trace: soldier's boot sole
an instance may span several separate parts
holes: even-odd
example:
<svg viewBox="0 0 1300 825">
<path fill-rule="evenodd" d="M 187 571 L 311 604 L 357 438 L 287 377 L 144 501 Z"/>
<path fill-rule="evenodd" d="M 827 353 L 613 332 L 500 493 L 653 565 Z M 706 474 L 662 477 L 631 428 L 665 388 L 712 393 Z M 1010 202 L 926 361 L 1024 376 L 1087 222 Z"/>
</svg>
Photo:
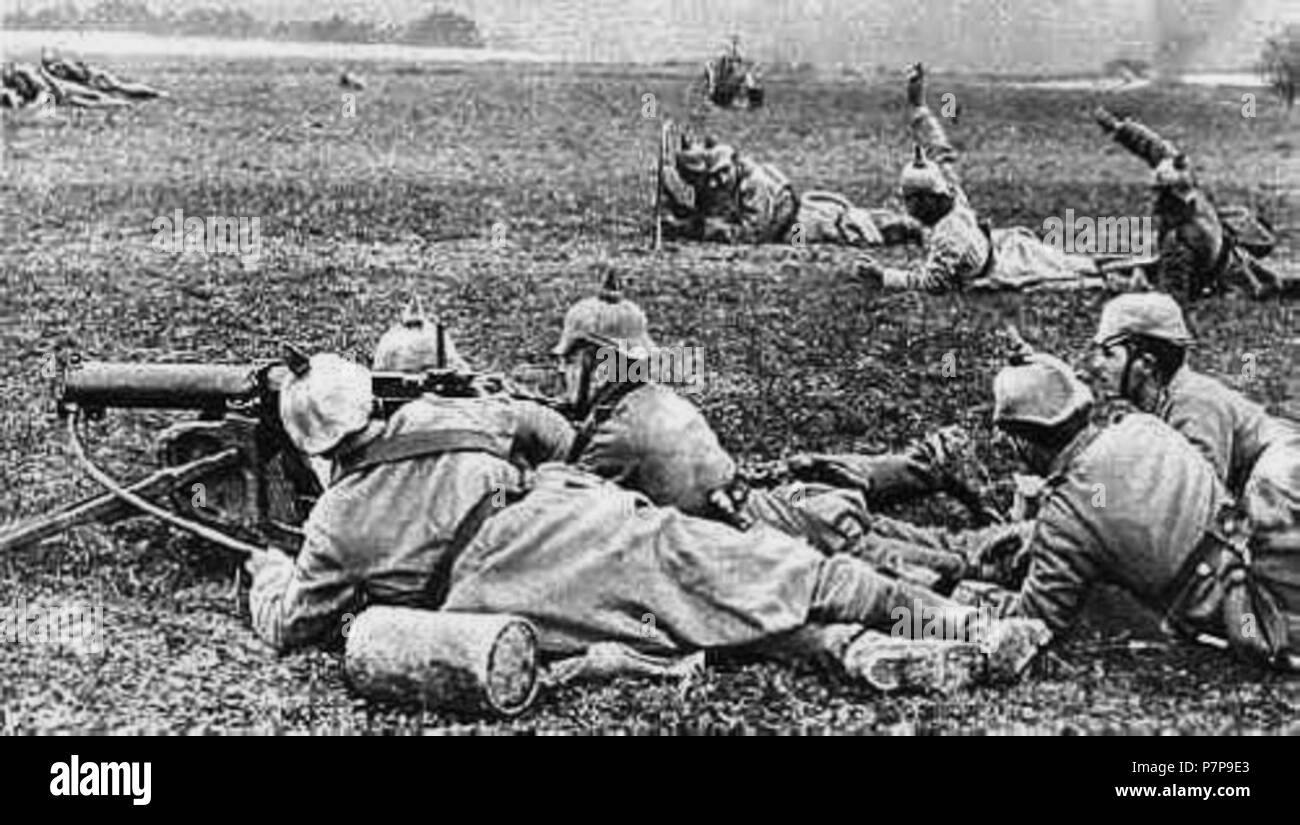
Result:
<svg viewBox="0 0 1300 825">
<path fill-rule="evenodd" d="M 986 671 L 986 656 L 978 645 L 972 643 L 940 640 L 919 640 L 889 637 L 882 634 L 868 633 L 854 643 L 845 654 L 845 668 L 850 675 L 863 681 L 882 692 L 923 692 L 952 693 L 978 683 L 984 679 Z"/>
<path fill-rule="evenodd" d="M 1019 618 L 995 620 L 985 642 L 988 658 L 990 682 L 1009 682 L 1017 680 L 1025 669 L 1041 649 L 1051 641 L 1052 634 L 1042 620 Z"/>
</svg>

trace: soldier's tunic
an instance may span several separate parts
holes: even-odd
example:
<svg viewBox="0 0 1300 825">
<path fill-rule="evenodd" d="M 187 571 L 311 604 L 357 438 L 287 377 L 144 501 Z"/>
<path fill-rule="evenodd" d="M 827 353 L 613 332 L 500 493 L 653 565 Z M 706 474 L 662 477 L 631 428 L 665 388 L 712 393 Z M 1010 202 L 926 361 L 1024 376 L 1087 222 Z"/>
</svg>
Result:
<svg viewBox="0 0 1300 825">
<path fill-rule="evenodd" d="M 645 494 L 657 505 L 675 507 L 691 515 L 710 515 L 709 494 L 730 484 L 736 472 L 734 460 L 721 446 L 714 431 L 695 406 L 668 387 L 654 382 L 624 382 L 607 384 L 598 391 L 587 417 L 579 426 L 569 459 L 579 468 Z"/>
<path fill-rule="evenodd" d="M 886 288 L 924 290 L 936 293 L 959 290 L 1014 290 L 1095 288 L 1105 285 L 1095 261 L 1089 256 L 1067 254 L 1045 244 L 1028 229 L 1021 227 L 985 231 L 965 193 L 957 169 L 958 153 L 948 140 L 936 117 L 927 106 L 914 108 L 910 126 L 914 141 L 924 147 L 928 158 L 939 166 L 954 191 L 954 207 L 931 228 L 925 260 L 917 267 L 909 269 L 886 269 L 883 283 Z"/>
<path fill-rule="evenodd" d="M 454 452 L 389 463 L 336 479 L 318 500 L 304 526 L 305 541 L 294 565 L 260 573 L 249 596 L 255 631 L 277 648 L 289 648 L 337 636 L 342 614 L 358 611 L 368 603 L 437 607 L 438 588 L 445 588 L 447 558 L 457 527 L 485 496 L 522 490 L 521 467 L 564 458 L 571 444 L 572 432 L 560 416 L 535 405 L 492 399 L 441 399 L 419 399 L 406 404 L 388 420 L 383 438 L 433 431 L 459 430 L 479 434 L 495 443 L 497 455 L 473 451 Z"/>
<path fill-rule="evenodd" d="M 805 543 L 769 529 L 741 532 L 715 520 L 690 517 L 673 508 L 656 508 L 647 497 L 567 465 L 549 464 L 538 469 L 534 487 L 527 497 L 488 520 L 455 564 L 445 610 L 512 613 L 528 617 L 538 625 L 544 650 L 575 653 L 598 641 L 614 641 L 656 653 L 747 644 L 801 627 L 808 619 L 819 568 L 827 557 Z"/>
<path fill-rule="evenodd" d="M 162 96 L 162 92 L 141 83 L 132 83 L 119 79 L 106 70 L 90 66 L 83 61 L 75 61 L 54 58 L 42 60 L 42 71 L 74 87 L 73 91 L 91 90 L 111 95 L 117 95 L 132 99 L 149 99 Z"/>
<path fill-rule="evenodd" d="M 833 244 L 864 247 L 903 243 L 920 238 L 920 227 L 916 221 L 900 211 L 885 208 L 869 209 L 856 206 L 842 196 L 832 192 L 816 191 L 798 193 L 783 173 L 771 164 L 757 162 L 739 153 L 733 153 L 736 181 L 731 189 L 715 190 L 704 185 L 703 178 L 683 174 L 682 179 L 694 194 L 694 205 L 687 204 L 670 189 L 666 189 L 670 211 L 676 216 L 679 233 L 690 240 L 729 244 L 793 243 L 798 244 Z M 720 146 L 718 152 L 731 151 Z"/>
<path fill-rule="evenodd" d="M 757 244 L 783 242 L 798 218 L 798 198 L 792 185 L 782 173 L 770 164 L 759 163 L 738 155 L 735 161 L 736 184 L 730 190 L 711 190 L 706 187 L 695 188 L 696 205 L 702 217 L 702 241 L 731 244 Z"/>
<path fill-rule="evenodd" d="M 1186 202 L 1164 193 L 1157 196 L 1155 206 L 1160 258 L 1155 271 L 1156 285 L 1184 300 L 1196 298 L 1230 285 L 1244 286 L 1250 293 L 1258 295 L 1282 285 L 1283 275 L 1264 266 L 1256 257 L 1267 253 L 1276 241 L 1272 233 L 1244 209 L 1219 210 L 1207 192 L 1198 186 L 1193 188 Z M 1163 161 L 1177 156 L 1177 147 L 1146 126 L 1130 118 L 1119 124 L 1113 134 L 1114 140 L 1155 169 Z"/>
<path fill-rule="evenodd" d="M 31 66 L 19 65 L 14 68 L 8 80 L 8 84 L 19 93 L 25 102 L 34 102 L 41 92 L 45 90 L 45 85 Z"/>
<path fill-rule="evenodd" d="M 698 408 L 672 390 L 658 383 L 607 384 L 598 394 L 585 421 L 579 426 L 570 459 L 577 467 L 644 494 L 656 505 L 675 507 L 688 514 L 714 518 L 722 516 L 709 501 L 710 494 L 731 486 L 737 467 Z M 869 512 L 870 507 L 935 493 L 940 489 L 933 472 L 921 456 L 909 453 L 874 456 L 843 455 L 837 458 L 870 483 L 869 492 L 816 483 L 795 482 L 768 489 L 749 490 L 742 512 L 753 520 L 806 540 L 825 553 L 850 552 L 868 534 L 961 554 L 993 535 L 985 530 L 956 533 L 913 525 Z"/>
<path fill-rule="evenodd" d="M 933 609 L 958 609 L 934 595 L 878 576 L 852 558 L 828 558 L 805 543 L 766 528 L 743 533 L 713 520 L 693 518 L 564 463 L 541 464 L 528 492 L 519 497 L 521 470 L 506 457 L 543 458 L 569 446 L 531 428 L 528 416 L 512 415 L 512 404 L 495 399 L 437 399 L 426 397 L 399 409 L 378 442 L 412 434 L 476 434 L 489 446 L 396 460 L 341 476 L 319 501 L 306 526 L 306 541 L 295 563 L 260 571 L 249 596 L 254 628 L 279 650 L 338 638 L 344 614 L 378 603 L 474 612 L 508 612 L 528 618 L 538 627 L 543 651 L 574 654 L 597 642 L 619 642 L 644 651 L 668 653 L 752 643 L 802 627 L 810 618 L 883 624 L 895 607 L 912 605 L 915 598 Z M 504 507 L 494 502 L 506 490 Z"/>
<path fill-rule="evenodd" d="M 1275 502 L 1290 501 L 1293 507 L 1300 508 L 1300 484 L 1296 468 L 1300 466 L 1300 425 L 1268 415 L 1262 407 L 1213 378 L 1183 367 L 1175 374 L 1155 412 L 1194 445 L 1212 465 L 1216 474 L 1245 508 L 1249 517 L 1264 516 L 1263 509 L 1276 510 Z M 1279 527 L 1277 514 L 1266 518 L 1273 530 Z M 1291 523 L 1300 515 L 1298 511 L 1290 516 Z"/>
<path fill-rule="evenodd" d="M 1243 571 L 1241 558 L 1215 538 L 1228 493 L 1210 466 L 1184 438 L 1153 415 L 1133 414 L 1102 430 L 1088 429 L 1060 454 L 1048 479 L 1048 488 L 1029 541 L 1030 566 L 1019 594 L 1008 605 L 1008 614 L 1041 619 L 1057 634 L 1071 626 L 1090 588 L 1100 581 L 1120 586 L 1165 617 L 1173 626 L 1191 634 L 1203 632 L 1227 639 L 1246 653 L 1261 642 L 1252 633 L 1268 636 L 1265 630 L 1239 621 L 1244 613 L 1256 609 L 1263 625 L 1271 596 Z M 1292 576 L 1299 575 L 1300 556 L 1292 556 Z"/>
</svg>

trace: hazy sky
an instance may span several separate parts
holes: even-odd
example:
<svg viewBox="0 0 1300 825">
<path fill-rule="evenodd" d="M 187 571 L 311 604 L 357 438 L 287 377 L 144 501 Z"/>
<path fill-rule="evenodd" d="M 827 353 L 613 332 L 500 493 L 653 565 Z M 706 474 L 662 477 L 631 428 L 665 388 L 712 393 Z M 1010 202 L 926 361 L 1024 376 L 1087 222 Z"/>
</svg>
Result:
<svg viewBox="0 0 1300 825">
<path fill-rule="evenodd" d="M 473 15 L 492 46 L 540 51 L 570 60 L 648 60 L 697 58 L 713 52 L 730 32 L 740 33 L 750 52 L 760 59 L 895 66 L 917 58 L 942 68 L 991 71 L 1092 70 L 1114 56 L 1164 56 L 1196 68 L 1242 68 L 1256 60 L 1262 38 L 1287 21 L 1300 22 L 1300 0 L 920 0 L 439 0 L 148 0 L 155 6 L 228 5 L 247 9 L 267 18 L 320 17 L 335 11 L 374 19 L 407 20 L 436 5 Z M 20 0 L 27 7 L 43 6 L 48 0 Z M 19 0 L 1 0 L 9 8 Z"/>
</svg>

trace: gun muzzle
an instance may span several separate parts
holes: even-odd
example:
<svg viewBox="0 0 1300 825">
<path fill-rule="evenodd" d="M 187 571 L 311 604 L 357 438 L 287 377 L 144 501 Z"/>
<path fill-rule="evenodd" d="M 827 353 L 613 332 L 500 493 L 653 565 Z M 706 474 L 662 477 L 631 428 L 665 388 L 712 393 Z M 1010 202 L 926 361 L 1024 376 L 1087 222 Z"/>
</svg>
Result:
<svg viewBox="0 0 1300 825">
<path fill-rule="evenodd" d="M 93 415 L 107 408 L 152 408 L 200 410 L 217 413 L 225 411 L 231 402 L 255 398 L 259 391 L 256 368 L 251 365 L 130 364 L 126 363 L 88 362 L 67 374 L 59 401 L 60 414 L 67 414 L 77 407 Z"/>
</svg>

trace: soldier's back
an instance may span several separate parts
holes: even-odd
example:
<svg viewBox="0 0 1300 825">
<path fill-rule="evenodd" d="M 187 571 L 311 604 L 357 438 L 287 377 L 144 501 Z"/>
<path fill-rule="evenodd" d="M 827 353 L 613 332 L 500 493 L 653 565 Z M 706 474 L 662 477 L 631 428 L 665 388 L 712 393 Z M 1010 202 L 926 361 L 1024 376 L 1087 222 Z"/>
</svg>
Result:
<svg viewBox="0 0 1300 825">
<path fill-rule="evenodd" d="M 735 472 L 735 463 L 722 447 L 713 429 L 696 406 L 669 388 L 649 381 L 624 394 L 607 415 L 594 422 L 573 462 L 581 468 L 646 494 L 657 506 L 674 506 L 686 513 L 702 514 L 708 511 L 708 493 L 730 482 Z"/>
<path fill-rule="evenodd" d="M 1069 464 L 1060 478 L 1055 480 L 1057 503 L 1075 518 L 1080 545 L 1086 547 L 1109 580 L 1153 602 L 1174 577 L 1216 519 L 1228 495 L 1208 463 L 1177 432 L 1155 416 L 1134 412 L 1101 431 Z"/>
</svg>

